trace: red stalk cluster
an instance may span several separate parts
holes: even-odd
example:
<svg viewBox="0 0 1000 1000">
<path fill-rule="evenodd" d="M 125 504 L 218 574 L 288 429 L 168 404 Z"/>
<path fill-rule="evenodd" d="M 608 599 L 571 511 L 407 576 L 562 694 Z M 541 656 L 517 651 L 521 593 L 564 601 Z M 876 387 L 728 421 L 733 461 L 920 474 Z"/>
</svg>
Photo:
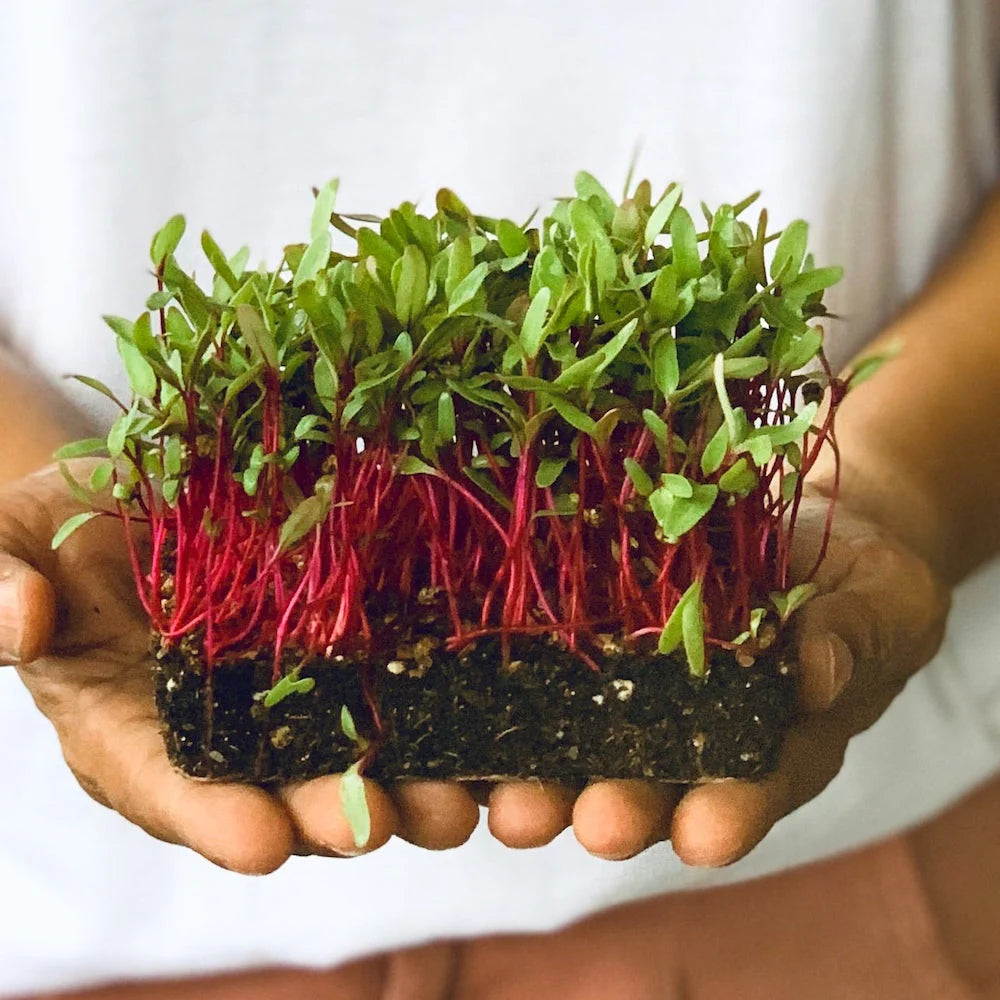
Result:
<svg viewBox="0 0 1000 1000">
<path fill-rule="evenodd" d="M 593 666 L 587 648 L 601 635 L 646 643 L 659 632 L 685 589 L 696 579 L 702 582 L 707 640 L 720 646 L 748 627 L 751 612 L 771 590 L 788 589 L 789 552 L 805 476 L 826 441 L 833 443 L 832 420 L 843 386 L 832 379 L 834 400 L 821 427 L 804 441 L 798 484 L 791 498 L 781 499 L 779 488 L 788 461 L 778 454 L 767 464 L 753 493 L 728 503 L 723 493 L 707 516 L 675 544 L 666 543 L 623 467 L 629 456 L 651 473 L 691 471 L 668 445 L 663 468 L 651 433 L 643 424 L 619 424 L 604 448 L 583 433 L 578 436 L 573 489 L 579 498 L 573 513 L 557 513 L 554 490 L 535 486 L 544 438 L 522 449 L 513 464 L 500 459 L 483 436 L 463 429 L 459 411 L 458 440 L 443 453 L 437 474 L 400 475 L 397 470 L 403 447 L 373 433 L 361 449 L 353 434 L 316 446 L 287 473 L 266 464 L 256 496 L 248 497 L 234 475 L 232 449 L 220 416 L 213 456 L 198 455 L 195 439 L 188 442 L 191 468 L 175 504 L 166 506 L 143 476 L 141 504 L 151 532 L 151 561 L 143 568 L 134 539 L 130 542 L 139 592 L 156 629 L 169 644 L 197 634 L 208 665 L 273 646 L 276 676 L 284 650 L 324 656 L 378 649 L 378 623 L 369 620 L 369 599 L 387 593 L 415 608 L 431 594 L 444 598 L 452 650 L 483 636 L 500 635 L 507 656 L 515 637 L 554 634 Z M 329 515 L 289 552 L 279 548 L 279 531 L 288 514 L 283 475 L 308 496 L 318 476 L 334 471 Z M 761 377 L 740 383 L 732 403 L 743 406 L 752 427 L 784 422 L 793 398 L 788 385 Z M 284 442 L 276 386 L 267 386 L 262 441 L 266 453 L 277 453 Z M 510 503 L 502 506 L 464 475 L 478 454 L 477 463 Z M 699 457 L 711 429 L 701 424 L 688 431 L 688 453 Z"/>
</svg>

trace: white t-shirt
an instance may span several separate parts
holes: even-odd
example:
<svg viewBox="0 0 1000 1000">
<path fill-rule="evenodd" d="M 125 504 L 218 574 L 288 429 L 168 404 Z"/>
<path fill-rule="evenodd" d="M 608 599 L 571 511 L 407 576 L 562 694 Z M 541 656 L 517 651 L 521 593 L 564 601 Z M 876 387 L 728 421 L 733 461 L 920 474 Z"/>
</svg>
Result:
<svg viewBox="0 0 1000 1000">
<path fill-rule="evenodd" d="M 119 363 L 100 313 L 137 314 L 151 286 L 144 265 L 151 233 L 176 210 L 232 250 L 245 242 L 270 262 L 308 226 L 312 186 L 338 174 L 344 211 L 380 211 L 408 197 L 427 206 L 444 183 L 483 211 L 519 218 L 570 188 L 574 171 L 585 167 L 617 189 L 638 141 L 641 173 L 659 184 L 678 178 L 694 203 L 732 201 L 759 187 L 775 224 L 800 215 L 812 221 L 811 244 L 820 262 L 845 264 L 848 276 L 829 301 L 846 319 L 829 331 L 833 356 L 842 362 L 900 307 L 954 241 L 997 176 L 998 20 L 986 0 L 814 0 L 593 3 L 425 1 L 418 3 L 265 2 L 261 0 L 14 0 L 0 7 L 0 322 L 44 371 L 83 371 L 120 384 Z M 225 873 L 183 849 L 158 843 L 86 798 L 62 764 L 54 736 L 10 671 L 0 673 L 0 996 L 114 977 L 177 973 L 272 962 L 334 963 L 383 948 L 449 935 L 551 928 L 594 909 L 651 893 L 733 880 L 800 863 L 895 831 L 941 807 L 1000 766 L 999 569 L 993 567 L 961 589 L 945 647 L 872 730 L 852 743 L 843 772 L 820 798 L 782 823 L 749 859 L 721 873 L 683 869 L 665 844 L 621 865 L 588 858 L 567 833 L 546 849 L 515 853 L 492 841 L 484 827 L 460 850 L 434 855 L 399 842 L 360 860 L 292 859 L 277 874 L 256 880 Z M 197 240 L 190 237 L 181 258 L 193 265 Z"/>
</svg>

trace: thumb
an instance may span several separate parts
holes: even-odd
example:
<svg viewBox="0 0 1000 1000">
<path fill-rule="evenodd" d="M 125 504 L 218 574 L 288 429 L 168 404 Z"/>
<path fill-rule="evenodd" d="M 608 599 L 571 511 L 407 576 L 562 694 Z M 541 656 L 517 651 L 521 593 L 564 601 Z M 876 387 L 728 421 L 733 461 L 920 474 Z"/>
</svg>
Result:
<svg viewBox="0 0 1000 1000">
<path fill-rule="evenodd" d="M 7 553 L 0 551 L 0 665 L 30 662 L 44 653 L 50 644 L 55 628 L 56 598 L 54 588 L 46 578 L 26 563 Z"/>
</svg>

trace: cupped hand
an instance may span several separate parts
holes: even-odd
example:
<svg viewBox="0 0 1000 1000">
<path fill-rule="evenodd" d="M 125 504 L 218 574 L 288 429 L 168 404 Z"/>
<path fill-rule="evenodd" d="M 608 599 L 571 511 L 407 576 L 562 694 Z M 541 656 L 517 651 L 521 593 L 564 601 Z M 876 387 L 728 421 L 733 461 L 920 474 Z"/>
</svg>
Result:
<svg viewBox="0 0 1000 1000">
<path fill-rule="evenodd" d="M 109 517 L 88 521 L 55 552 L 50 548 L 53 535 L 66 518 L 80 511 L 58 469 L 49 468 L 0 489 L 0 664 L 14 665 L 37 705 L 55 727 L 66 761 L 85 792 L 159 839 L 188 846 L 215 863 L 235 871 L 260 874 L 277 869 L 293 852 L 345 856 L 359 852 L 341 807 L 337 776 L 328 776 L 271 791 L 233 783 L 210 783 L 186 777 L 168 762 L 155 709 L 148 622 L 135 591 L 121 524 Z M 376 850 L 395 833 L 427 848 L 442 849 L 464 843 L 478 823 L 478 806 L 464 787 L 441 782 L 411 783 L 392 792 L 365 782 L 372 830 L 364 851 Z"/>
<path fill-rule="evenodd" d="M 837 509 L 827 554 L 815 578 L 819 593 L 796 614 L 792 638 L 797 668 L 798 719 L 787 734 L 776 771 L 760 781 L 727 780 L 680 790 L 638 782 L 594 782 L 577 798 L 570 817 L 578 840 L 593 854 L 614 859 L 630 857 L 659 840 L 670 839 L 679 858 L 691 865 L 722 866 L 744 857 L 781 818 L 818 795 L 839 772 L 849 740 L 879 719 L 912 675 L 932 658 L 940 645 L 950 601 L 948 590 L 925 561 L 873 522 L 857 516 L 842 502 Z M 490 815 L 491 828 L 509 844 L 518 839 L 505 828 L 507 807 L 516 803 L 539 829 L 554 823 L 557 809 L 544 801 L 561 801 L 555 789 L 499 788 L 493 795 L 505 805 L 505 817 Z M 826 498 L 817 495 L 804 501 L 797 522 L 792 570 L 801 579 L 813 565 L 823 537 L 828 505 Z"/>
</svg>

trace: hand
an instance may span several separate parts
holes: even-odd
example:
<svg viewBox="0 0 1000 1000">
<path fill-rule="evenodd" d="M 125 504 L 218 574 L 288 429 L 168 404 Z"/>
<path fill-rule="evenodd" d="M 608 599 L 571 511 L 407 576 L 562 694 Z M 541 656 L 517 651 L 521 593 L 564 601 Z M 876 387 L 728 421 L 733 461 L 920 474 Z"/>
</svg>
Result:
<svg viewBox="0 0 1000 1000">
<path fill-rule="evenodd" d="M 50 468 L 0 489 L 0 664 L 14 664 L 39 708 L 54 725 L 68 765 L 86 792 L 161 840 L 186 845 L 221 866 L 244 873 L 266 873 L 280 866 L 293 852 L 337 855 L 357 853 L 349 826 L 341 811 L 337 775 L 285 786 L 275 793 L 246 785 L 201 782 L 182 775 L 167 760 L 154 704 L 148 621 L 136 596 L 120 523 L 102 517 L 89 522 L 54 553 L 50 546 L 53 533 L 78 508 L 58 470 Z M 365 851 L 380 847 L 395 833 L 427 848 L 450 848 L 466 841 L 478 821 L 478 807 L 464 787 L 441 782 L 411 783 L 391 794 L 369 781 L 365 788 L 373 825 Z"/>
<path fill-rule="evenodd" d="M 838 508 L 827 555 L 815 580 L 821 592 L 797 614 L 792 640 L 797 654 L 799 718 L 788 733 L 776 772 L 759 781 L 726 781 L 693 787 L 681 796 L 681 791 L 639 782 L 595 782 L 578 797 L 571 815 L 576 836 L 589 851 L 606 858 L 626 858 L 669 836 L 680 859 L 692 865 L 719 866 L 736 861 L 754 848 L 780 818 L 817 796 L 839 772 L 849 739 L 876 722 L 909 678 L 935 654 L 941 640 L 949 604 L 948 591 L 923 560 L 868 520 L 854 516 L 843 502 Z M 793 571 L 802 576 L 813 565 L 822 537 L 827 507 L 824 497 L 804 500 L 796 531 Z M 557 822 L 554 808 L 545 806 L 539 790 L 500 788 L 493 795 L 505 806 L 523 795 L 522 811 L 535 796 L 534 823 Z M 512 842 L 503 817 L 490 815 L 491 827 L 507 842 Z"/>
</svg>

